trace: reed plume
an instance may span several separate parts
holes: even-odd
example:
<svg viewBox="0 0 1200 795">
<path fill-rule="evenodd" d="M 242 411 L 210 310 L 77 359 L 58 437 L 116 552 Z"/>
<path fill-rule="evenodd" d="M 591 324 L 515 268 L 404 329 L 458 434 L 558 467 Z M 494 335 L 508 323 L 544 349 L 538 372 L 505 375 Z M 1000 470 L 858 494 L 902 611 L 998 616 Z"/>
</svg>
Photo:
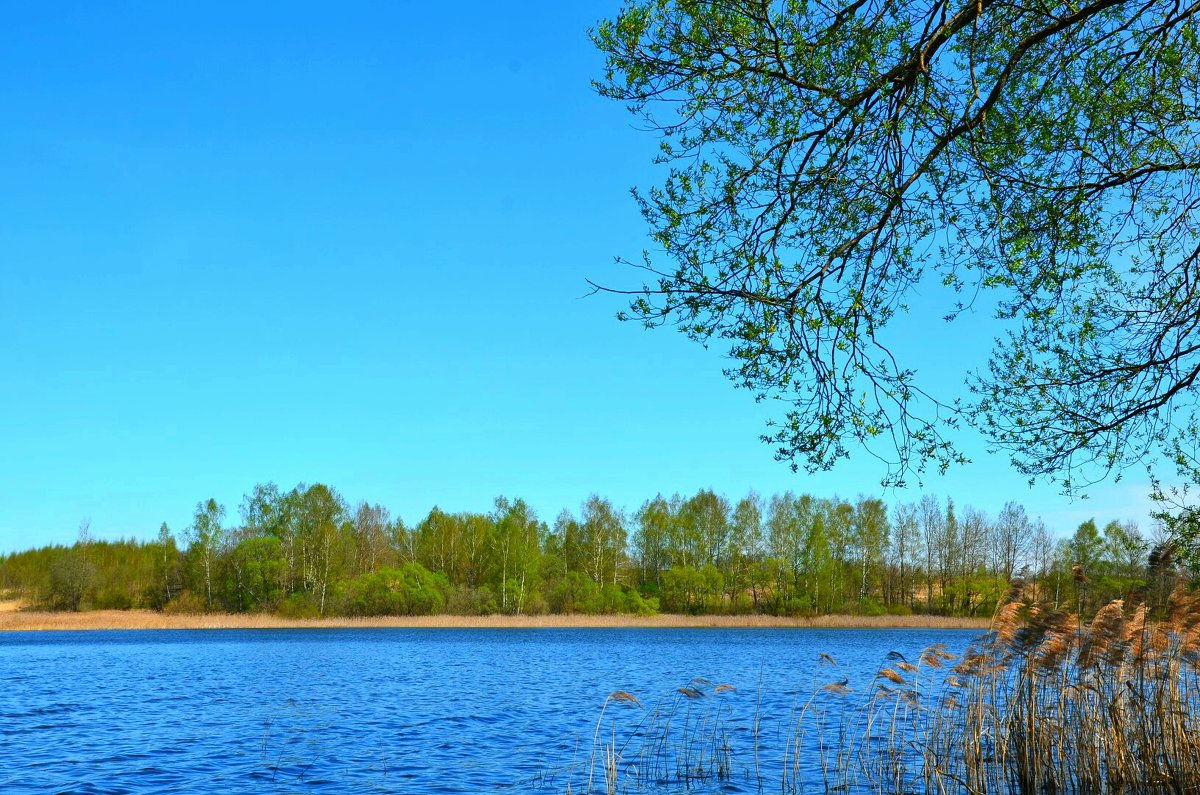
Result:
<svg viewBox="0 0 1200 795">
<path fill-rule="evenodd" d="M 999 795 L 1031 793 L 1128 793 L 1132 795 L 1200 792 L 1200 594 L 1179 584 L 1166 601 L 1164 619 L 1155 621 L 1148 605 L 1117 599 L 1101 607 L 1087 623 L 1076 613 L 1027 600 L 1025 587 L 1015 584 L 995 615 L 992 630 L 972 644 L 959 659 L 939 643 L 910 658 L 893 651 L 866 690 L 853 690 L 849 678 L 813 683 L 813 694 L 796 707 L 784 736 L 783 767 L 773 784 L 759 766 L 760 717 L 741 735 L 753 741 L 741 769 L 751 785 L 789 795 L 803 791 Z M 623 770 L 626 792 L 632 780 L 654 788 L 726 780 L 738 766 L 718 694 L 737 697 L 734 686 L 696 679 L 673 692 L 669 706 L 647 711 L 636 731 L 642 750 L 631 757 L 616 740 L 604 750 L 607 786 Z M 832 656 L 821 654 L 816 665 L 837 665 Z M 641 704 L 615 694 L 605 701 Z"/>
</svg>

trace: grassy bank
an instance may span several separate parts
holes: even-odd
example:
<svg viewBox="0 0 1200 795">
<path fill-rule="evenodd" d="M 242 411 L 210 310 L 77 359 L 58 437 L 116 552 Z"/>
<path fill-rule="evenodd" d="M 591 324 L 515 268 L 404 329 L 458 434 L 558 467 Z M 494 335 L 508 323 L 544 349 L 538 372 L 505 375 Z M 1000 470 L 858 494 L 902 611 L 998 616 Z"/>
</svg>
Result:
<svg viewBox="0 0 1200 795">
<path fill-rule="evenodd" d="M 444 615 L 410 617 L 394 616 L 363 618 L 287 619 L 268 614 L 208 614 L 172 615 L 146 610 L 104 610 L 80 612 L 47 612 L 23 610 L 13 603 L 0 604 L 0 631 L 144 629 L 242 629 L 265 628 L 361 628 L 382 627 L 405 628 L 772 628 L 947 628 L 986 629 L 988 620 L 929 616 L 889 616 L 873 617 L 842 615 L 819 616 L 808 620 L 755 615 L 741 616 L 691 616 L 672 614 L 645 616 L 619 615 L 466 616 Z"/>
</svg>

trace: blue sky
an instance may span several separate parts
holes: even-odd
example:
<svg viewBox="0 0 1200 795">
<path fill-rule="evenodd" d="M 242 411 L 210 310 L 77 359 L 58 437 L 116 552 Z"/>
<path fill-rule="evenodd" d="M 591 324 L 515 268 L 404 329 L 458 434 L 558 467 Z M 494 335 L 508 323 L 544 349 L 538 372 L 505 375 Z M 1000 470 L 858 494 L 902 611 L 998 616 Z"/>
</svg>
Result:
<svg viewBox="0 0 1200 795">
<path fill-rule="evenodd" d="M 612 319 L 623 303 L 613 296 L 587 296 L 587 279 L 632 287 L 637 276 L 612 264 L 616 255 L 637 257 L 648 241 L 628 188 L 653 183 L 655 143 L 620 106 L 595 95 L 588 85 L 603 65 L 585 31 L 616 5 L 550 2 L 504 3 L 180 4 L 132 3 L 14 4 L 0 33 L 0 502 L 0 552 L 73 540 L 84 518 L 97 538 L 151 537 L 162 521 L 181 532 L 197 501 L 215 496 L 235 518 L 240 497 L 259 482 L 332 484 L 350 501 L 378 501 L 412 524 L 432 508 L 487 511 L 495 495 L 526 498 L 547 521 L 596 492 L 631 510 L 652 495 L 709 488 L 737 497 L 749 490 L 917 500 L 921 490 L 881 491 L 879 467 L 865 455 L 819 477 L 795 475 L 758 440 L 768 411 L 723 379 L 721 351 L 706 351 L 671 331 L 650 332 Z M 994 512 L 1014 498 L 1061 533 L 1089 517 L 1147 520 L 1144 478 L 1093 489 L 1090 500 L 1069 502 L 1050 487 L 1034 488 L 968 437 L 974 465 L 925 482 L 925 490 Z M 951 332 L 932 319 L 906 341 L 932 383 L 955 383 L 965 366 L 982 361 L 988 325 L 967 319 Z"/>
</svg>

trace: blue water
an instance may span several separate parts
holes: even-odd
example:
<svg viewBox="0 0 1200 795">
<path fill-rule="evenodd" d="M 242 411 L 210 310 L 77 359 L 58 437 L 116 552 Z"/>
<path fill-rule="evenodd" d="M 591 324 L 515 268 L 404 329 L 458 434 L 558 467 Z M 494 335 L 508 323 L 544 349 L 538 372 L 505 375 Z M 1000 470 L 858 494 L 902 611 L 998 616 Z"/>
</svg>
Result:
<svg viewBox="0 0 1200 795">
<path fill-rule="evenodd" d="M 648 711 L 674 709 L 676 727 L 685 720 L 718 722 L 733 764 L 726 780 L 639 782 L 649 792 L 757 792 L 751 735 L 756 707 L 760 716 L 758 765 L 765 792 L 779 791 L 779 773 L 794 714 L 823 683 L 848 677 L 857 694 L 867 691 L 890 650 L 912 657 L 934 642 L 960 653 L 978 633 L 941 630 L 481 630 L 323 629 L 0 633 L 0 793 L 84 792 L 133 793 L 387 792 L 402 793 L 585 792 L 600 709 L 616 689 L 634 693 L 646 710 L 625 702 L 608 704 L 600 734 L 609 745 L 633 729 Z M 694 685 L 706 698 L 683 699 L 675 690 L 700 678 Z M 817 777 L 819 761 L 805 760 L 800 775 Z M 817 665 L 821 651 L 834 656 L 838 666 Z M 593 788 L 603 792 L 603 775 L 593 768 Z M 716 694 L 716 684 L 732 684 L 738 690 Z M 637 766 L 631 747 L 622 765 Z"/>
</svg>

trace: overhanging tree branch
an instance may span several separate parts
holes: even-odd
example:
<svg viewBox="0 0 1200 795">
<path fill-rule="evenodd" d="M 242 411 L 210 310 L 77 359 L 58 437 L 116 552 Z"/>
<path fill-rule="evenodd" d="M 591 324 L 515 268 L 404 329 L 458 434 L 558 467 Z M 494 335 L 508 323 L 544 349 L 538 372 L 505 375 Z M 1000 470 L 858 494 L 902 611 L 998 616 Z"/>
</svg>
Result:
<svg viewBox="0 0 1200 795">
<path fill-rule="evenodd" d="M 652 327 L 670 324 L 704 344 L 721 340 L 734 361 L 726 372 L 736 384 L 787 406 L 767 436 L 780 458 L 810 469 L 828 468 L 858 445 L 889 462 L 884 481 L 898 482 L 932 462 L 941 470 L 963 459 L 952 438 L 958 421 L 969 417 L 1029 475 L 1057 477 L 1090 466 L 1095 477 L 1123 469 L 1161 441 L 1178 410 L 1194 401 L 1196 367 L 1194 271 L 1200 244 L 1195 208 L 1200 198 L 1200 54 L 1195 20 L 1200 3 L 1100 0 L 1082 5 L 1018 5 L 998 0 L 904 2 L 859 0 L 839 6 L 793 2 L 675 0 L 635 3 L 592 33 L 608 60 L 599 93 L 626 102 L 661 138 L 667 175 L 661 184 L 635 194 L 657 248 L 639 265 L 654 277 L 631 294 L 630 316 Z M 986 373 L 972 375 L 973 404 L 926 394 L 888 328 L 915 286 L 935 279 L 958 291 L 991 292 L 1011 334 L 999 340 Z"/>
</svg>

